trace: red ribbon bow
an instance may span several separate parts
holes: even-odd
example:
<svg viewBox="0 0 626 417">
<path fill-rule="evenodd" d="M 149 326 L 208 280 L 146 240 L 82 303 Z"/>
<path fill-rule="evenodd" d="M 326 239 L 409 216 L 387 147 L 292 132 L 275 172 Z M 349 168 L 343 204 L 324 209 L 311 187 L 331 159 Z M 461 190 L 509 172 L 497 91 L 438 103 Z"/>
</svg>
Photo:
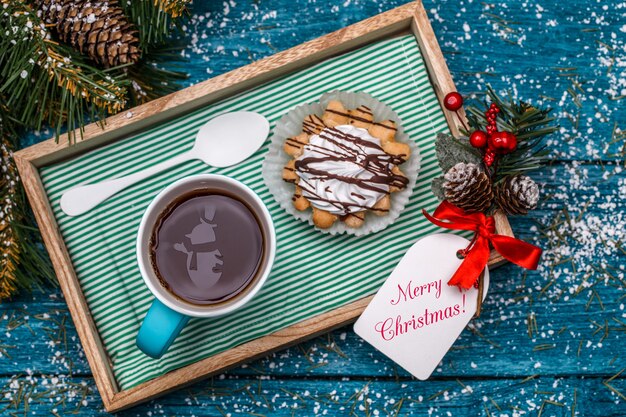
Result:
<svg viewBox="0 0 626 417">
<path fill-rule="evenodd" d="M 487 264 L 490 253 L 490 245 L 506 259 L 526 269 L 536 269 L 542 252 L 540 248 L 524 241 L 507 236 L 495 234 L 495 222 L 492 216 L 486 216 L 482 213 L 466 213 L 460 208 L 444 200 L 434 212 L 433 216 L 422 210 L 426 218 L 434 224 L 447 229 L 458 230 L 470 230 L 475 232 L 475 236 L 467 249 L 461 251 L 465 256 L 463 262 L 449 281 L 447 285 L 457 285 L 465 289 L 472 287 Z"/>
</svg>

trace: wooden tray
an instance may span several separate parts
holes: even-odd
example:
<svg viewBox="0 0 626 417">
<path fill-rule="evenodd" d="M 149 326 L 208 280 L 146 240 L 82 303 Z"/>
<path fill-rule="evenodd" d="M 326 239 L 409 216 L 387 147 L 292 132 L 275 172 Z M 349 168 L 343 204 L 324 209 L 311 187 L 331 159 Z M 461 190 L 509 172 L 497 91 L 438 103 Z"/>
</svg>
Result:
<svg viewBox="0 0 626 417">
<path fill-rule="evenodd" d="M 324 60 L 400 33 L 412 33 L 418 41 L 422 56 L 427 66 L 430 81 L 439 99 L 455 88 L 421 2 L 413 2 L 280 53 L 133 109 L 131 118 L 127 112 L 108 118 L 104 129 L 95 124 L 85 127 L 84 140 L 70 147 L 67 135 L 62 136 L 58 143 L 51 139 L 16 153 L 15 159 L 69 308 L 106 409 L 111 412 L 120 410 L 239 364 L 267 354 L 351 322 L 361 313 L 372 297 L 366 297 L 326 313 L 308 319 L 263 337 L 251 341 L 125 390 L 120 390 L 113 373 L 111 364 L 91 314 L 53 212 L 40 176 L 41 168 L 113 142 L 157 124 L 234 95 Z M 496 218 L 498 234 L 513 235 L 505 215 L 498 214 Z M 445 116 L 452 133 L 458 135 L 457 119 L 447 111 Z M 503 259 L 493 253 L 489 265 L 499 264 Z"/>
</svg>

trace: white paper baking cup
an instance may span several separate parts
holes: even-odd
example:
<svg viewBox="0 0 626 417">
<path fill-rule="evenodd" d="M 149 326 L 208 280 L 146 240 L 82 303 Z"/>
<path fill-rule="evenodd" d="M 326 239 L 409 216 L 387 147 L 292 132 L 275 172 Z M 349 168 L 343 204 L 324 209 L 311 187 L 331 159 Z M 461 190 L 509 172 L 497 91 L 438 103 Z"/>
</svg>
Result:
<svg viewBox="0 0 626 417">
<path fill-rule="evenodd" d="M 307 222 L 319 231 L 333 235 L 345 233 L 357 236 L 361 236 L 383 230 L 395 221 L 404 209 L 414 189 L 420 167 L 421 156 L 416 142 L 412 140 L 404 133 L 401 120 L 391 108 L 365 92 L 350 92 L 334 91 L 321 95 L 319 102 L 299 105 L 285 114 L 277 123 L 271 134 L 271 141 L 268 153 L 263 164 L 262 175 L 271 193 L 282 208 L 299 220 Z M 391 207 L 389 213 L 384 216 L 377 216 L 368 211 L 364 223 L 360 228 L 350 228 L 339 220 L 331 227 L 327 229 L 320 229 L 313 224 L 311 208 L 305 211 L 298 211 L 293 206 L 292 198 L 295 190 L 294 184 L 283 181 L 282 176 L 283 168 L 291 158 L 283 150 L 285 139 L 302 133 L 302 124 L 306 116 L 310 114 L 315 114 L 321 117 L 327 105 L 330 100 L 339 100 L 347 109 L 354 109 L 361 105 L 365 105 L 372 110 L 375 121 L 392 120 L 396 123 L 397 129 L 395 140 L 399 142 L 407 143 L 411 150 L 411 156 L 407 161 L 399 166 L 408 179 L 408 186 L 403 191 L 391 193 Z"/>
</svg>

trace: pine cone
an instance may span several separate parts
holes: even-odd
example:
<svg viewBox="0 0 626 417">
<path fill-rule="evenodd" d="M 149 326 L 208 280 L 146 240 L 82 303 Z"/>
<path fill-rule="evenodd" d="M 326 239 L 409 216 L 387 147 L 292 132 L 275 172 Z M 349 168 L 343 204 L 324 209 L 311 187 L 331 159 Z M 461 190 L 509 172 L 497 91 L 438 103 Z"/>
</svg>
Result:
<svg viewBox="0 0 626 417">
<path fill-rule="evenodd" d="M 491 205 L 493 198 L 492 184 L 490 178 L 483 172 L 478 165 L 471 163 L 465 163 L 461 162 L 452 167 L 444 176 L 444 180 L 443 187 L 446 200 L 469 213 L 486 211 Z"/>
<path fill-rule="evenodd" d="M 539 186 L 530 178 L 523 175 L 517 175 L 507 177 L 495 187 L 496 202 L 504 212 L 510 215 L 527 214 L 529 210 L 534 210 L 537 206 L 539 195 Z"/>
<path fill-rule="evenodd" d="M 82 54 L 86 55 L 103 67 L 107 68 L 130 63 L 135 63 L 140 57 L 139 40 L 136 29 L 128 20 L 116 0 L 104 1 L 74 0 L 39 0 L 39 9 L 45 22 L 54 25 L 58 33 L 59 38 L 65 43 L 71 45 Z"/>
</svg>

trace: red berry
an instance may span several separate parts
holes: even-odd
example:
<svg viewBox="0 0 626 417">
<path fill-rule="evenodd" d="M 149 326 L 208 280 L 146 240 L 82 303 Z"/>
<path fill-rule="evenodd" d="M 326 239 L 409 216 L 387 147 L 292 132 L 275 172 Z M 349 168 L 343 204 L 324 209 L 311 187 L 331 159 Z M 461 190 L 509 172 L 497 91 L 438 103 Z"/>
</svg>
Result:
<svg viewBox="0 0 626 417">
<path fill-rule="evenodd" d="M 506 132 L 494 132 L 489 138 L 489 148 L 492 149 L 497 152 L 501 149 L 505 148 L 504 144 L 506 141 Z"/>
<path fill-rule="evenodd" d="M 508 144 L 507 153 L 511 153 L 515 151 L 517 148 L 517 139 L 515 135 L 509 132 L 507 132 L 508 138 Z"/>
<path fill-rule="evenodd" d="M 486 128 L 487 133 L 490 135 L 496 132 L 496 127 L 492 125 L 488 125 Z"/>
<path fill-rule="evenodd" d="M 488 148 L 483 157 L 483 161 L 485 164 L 485 165 L 489 167 L 493 165 L 495 161 L 496 156 L 494 152 L 490 149 L 489 150 Z"/>
<path fill-rule="evenodd" d="M 469 141 L 471 145 L 475 148 L 484 148 L 487 144 L 488 138 L 487 134 L 483 131 L 478 130 L 473 132 L 470 136 Z"/>
<path fill-rule="evenodd" d="M 493 149 L 496 153 L 501 154 L 507 154 L 512 152 L 516 149 L 517 145 L 517 139 L 514 135 L 509 132 L 494 132 L 489 138 L 488 144 L 489 148 Z"/>
<path fill-rule="evenodd" d="M 444 100 L 444 104 L 445 108 L 451 111 L 456 111 L 460 109 L 462 107 L 463 103 L 463 99 L 461 95 L 457 92 L 450 92 L 445 96 Z"/>
</svg>

